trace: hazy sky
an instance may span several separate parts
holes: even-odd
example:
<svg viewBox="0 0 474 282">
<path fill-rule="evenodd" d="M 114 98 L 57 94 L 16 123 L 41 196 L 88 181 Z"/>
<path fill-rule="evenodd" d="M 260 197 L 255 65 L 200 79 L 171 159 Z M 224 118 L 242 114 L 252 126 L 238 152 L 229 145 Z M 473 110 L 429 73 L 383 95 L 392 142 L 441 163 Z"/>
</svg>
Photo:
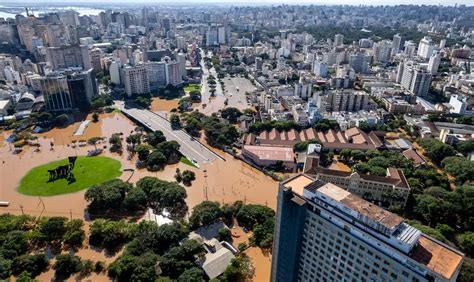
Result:
<svg viewBox="0 0 474 282">
<path fill-rule="evenodd" d="M 184 3 L 205 3 L 248 4 L 270 4 L 274 3 L 297 4 L 326 4 L 330 5 L 341 4 L 347 4 L 358 5 L 362 4 L 369 5 L 386 5 L 409 4 L 445 5 L 465 4 L 470 6 L 474 5 L 474 0 L 419 0 L 415 1 L 411 0 L 182 0 L 178 1 L 160 0 L 135 0 L 132 2 L 136 4 L 143 3 L 151 4 L 153 3 L 162 4 L 173 3 L 171 4 Z M 75 3 L 92 3 L 96 4 L 101 3 L 122 3 L 131 4 L 131 0 L 51 0 L 41 0 L 33 1 L 35 0 L 17 1 L 7 0 L 3 2 L 19 4 L 22 2 L 37 3 L 64 3 L 65 5 Z"/>
</svg>

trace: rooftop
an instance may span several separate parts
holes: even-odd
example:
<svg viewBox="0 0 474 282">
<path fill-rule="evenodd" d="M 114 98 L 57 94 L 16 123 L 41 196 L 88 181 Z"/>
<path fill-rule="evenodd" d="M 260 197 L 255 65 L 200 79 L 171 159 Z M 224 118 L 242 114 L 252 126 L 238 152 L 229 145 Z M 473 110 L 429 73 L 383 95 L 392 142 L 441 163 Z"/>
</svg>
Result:
<svg viewBox="0 0 474 282">
<path fill-rule="evenodd" d="M 293 192 L 301 196 L 303 196 L 304 188 L 314 182 L 315 182 L 315 179 L 311 178 L 311 177 L 304 174 L 300 174 L 296 176 L 289 179 L 282 183 L 285 188 L 291 188 Z"/>
<path fill-rule="evenodd" d="M 293 150 L 292 148 L 282 147 L 275 147 L 257 146 L 253 146 L 245 145 L 243 149 L 257 156 L 259 159 L 264 160 L 288 161 L 293 161 L 294 159 L 294 155 Z"/>
<path fill-rule="evenodd" d="M 429 269 L 447 279 L 451 279 L 462 262 L 463 258 L 463 254 L 454 249 L 439 242 L 431 238 L 424 234 L 419 238 L 418 245 L 413 250 L 410 256 L 411 258 L 419 263 L 425 265 Z"/>
<path fill-rule="evenodd" d="M 390 229 L 392 229 L 396 227 L 403 222 L 403 218 L 395 214 L 385 210 L 381 208 L 376 205 L 369 202 L 331 183 L 327 183 L 327 184 L 317 189 L 317 191 L 336 201 L 361 214 L 372 220 L 381 224 Z"/>
</svg>

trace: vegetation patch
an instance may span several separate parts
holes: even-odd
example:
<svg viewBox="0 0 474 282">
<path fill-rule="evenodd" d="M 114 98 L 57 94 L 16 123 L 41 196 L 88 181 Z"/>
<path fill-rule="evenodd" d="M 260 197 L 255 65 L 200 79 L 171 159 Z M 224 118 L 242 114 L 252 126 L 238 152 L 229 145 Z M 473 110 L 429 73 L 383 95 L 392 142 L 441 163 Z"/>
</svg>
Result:
<svg viewBox="0 0 474 282">
<path fill-rule="evenodd" d="M 198 84 L 190 84 L 188 85 L 183 87 L 184 92 L 187 94 L 189 94 L 191 92 L 196 91 L 200 92 L 201 90 L 201 86 Z"/>
<path fill-rule="evenodd" d="M 198 168 L 193 162 L 186 158 L 187 157 L 182 156 L 180 159 L 180 162 L 184 164 L 188 165 L 192 167 Z"/>
</svg>

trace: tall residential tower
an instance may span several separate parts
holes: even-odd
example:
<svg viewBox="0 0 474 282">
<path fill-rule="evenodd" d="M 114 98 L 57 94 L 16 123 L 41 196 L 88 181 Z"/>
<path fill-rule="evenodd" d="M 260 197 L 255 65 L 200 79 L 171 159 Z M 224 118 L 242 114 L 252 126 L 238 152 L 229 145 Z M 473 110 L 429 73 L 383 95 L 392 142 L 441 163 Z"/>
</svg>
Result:
<svg viewBox="0 0 474 282">
<path fill-rule="evenodd" d="M 277 211 L 272 260 L 271 281 L 420 281 L 456 281 L 464 257 L 462 253 L 426 235 L 408 224 L 400 217 L 356 196 L 333 184 L 314 179 L 304 174 L 300 174 L 281 183 L 278 194 Z"/>
</svg>

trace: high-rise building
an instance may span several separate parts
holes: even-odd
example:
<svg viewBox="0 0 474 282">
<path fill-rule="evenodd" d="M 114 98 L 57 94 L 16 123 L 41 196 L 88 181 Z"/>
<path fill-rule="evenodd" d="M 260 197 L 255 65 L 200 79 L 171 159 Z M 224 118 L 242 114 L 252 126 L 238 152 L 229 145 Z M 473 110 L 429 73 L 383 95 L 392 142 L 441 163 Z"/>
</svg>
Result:
<svg viewBox="0 0 474 282">
<path fill-rule="evenodd" d="M 40 92 L 44 96 L 45 106 L 48 111 L 65 111 L 86 107 L 93 97 L 97 94 L 98 90 L 95 75 L 92 69 L 84 71 L 79 71 L 67 70 L 60 72 L 51 72 L 45 76 L 35 75 L 30 78 L 30 83 L 33 89 Z"/>
<path fill-rule="evenodd" d="M 369 100 L 370 100 L 369 96 L 366 92 L 362 91 L 358 91 L 347 89 L 349 90 L 335 90 L 329 91 L 325 101 L 328 106 L 330 106 L 331 111 L 335 112 L 344 111 L 350 112 L 354 112 L 362 110 L 369 110 Z"/>
<path fill-rule="evenodd" d="M 271 276 L 270 281 L 390 281 L 455 281 L 460 271 L 464 256 L 461 252 L 432 238 L 406 223 L 404 219 L 333 184 L 314 179 L 308 175 L 300 174 L 280 183 L 278 194 L 276 219 L 272 258 Z"/>
<path fill-rule="evenodd" d="M 426 71 L 427 70 L 423 68 L 418 64 L 417 64 L 412 61 L 409 61 L 404 64 L 403 69 L 403 74 L 400 82 L 403 87 L 408 90 L 414 95 L 422 97 L 426 97 L 428 94 L 432 79 L 432 75 Z"/>
<path fill-rule="evenodd" d="M 74 106 L 79 109 L 84 108 L 91 102 L 92 98 L 98 94 L 98 89 L 95 75 L 95 71 L 92 69 L 84 71 L 67 73 L 67 80 L 69 91 L 73 101 Z"/>
<path fill-rule="evenodd" d="M 180 67 L 178 62 L 171 62 L 166 64 L 166 76 L 167 84 L 172 84 L 170 85 L 176 86 L 180 85 L 182 83 L 182 79 L 180 71 Z"/>
<path fill-rule="evenodd" d="M 417 55 L 422 58 L 425 59 L 429 59 L 433 53 L 434 49 L 434 44 L 430 38 L 426 36 L 424 38 L 420 40 L 418 47 L 418 50 Z"/>
<path fill-rule="evenodd" d="M 32 84 L 38 85 L 39 90 L 44 97 L 45 102 L 45 106 L 48 111 L 59 111 L 70 110 L 74 108 L 74 101 L 69 90 L 67 78 L 64 74 L 52 72 L 45 76 L 39 76 L 32 78 Z"/>
<path fill-rule="evenodd" d="M 371 48 L 373 45 L 373 41 L 371 39 L 363 38 L 359 40 L 359 47 L 362 48 Z"/>
<path fill-rule="evenodd" d="M 218 45 L 219 40 L 218 39 L 218 30 L 216 26 L 209 26 L 209 27 L 206 33 L 206 44 L 207 46 L 211 46 Z"/>
<path fill-rule="evenodd" d="M 349 60 L 349 66 L 353 68 L 356 73 L 360 73 L 364 74 L 368 73 L 369 70 L 370 56 L 360 53 L 356 53 L 358 54 L 354 54 L 350 55 Z"/>
<path fill-rule="evenodd" d="M 141 94 L 150 92 L 150 87 L 147 69 L 145 65 L 138 65 L 133 67 L 131 66 L 126 66 L 122 68 L 122 79 L 125 89 L 126 94 L 130 97 L 135 94 Z"/>
<path fill-rule="evenodd" d="M 181 36 L 177 36 L 179 37 L 176 37 L 176 45 L 178 49 L 182 50 L 186 50 L 187 48 L 187 44 L 185 38 Z"/>
<path fill-rule="evenodd" d="M 120 72 L 121 63 L 119 59 L 116 60 L 112 62 L 111 63 L 109 67 L 110 79 L 111 83 L 113 83 L 116 85 L 121 85 Z"/>
<path fill-rule="evenodd" d="M 334 46 L 338 47 L 336 46 L 339 46 L 343 45 L 344 36 L 341 34 L 337 34 L 335 35 Z"/>
<path fill-rule="evenodd" d="M 381 41 L 373 44 L 373 51 L 374 59 L 376 62 L 385 63 L 389 62 L 390 60 L 392 49 L 392 44 L 391 42 L 386 40 Z"/>
<path fill-rule="evenodd" d="M 396 55 L 400 50 L 401 43 L 402 39 L 400 35 L 399 34 L 395 34 L 393 37 L 392 44 L 392 56 Z"/>
<path fill-rule="evenodd" d="M 53 70 L 57 70 L 64 69 L 72 67 L 84 67 L 84 62 L 83 49 L 87 50 L 87 46 L 71 45 L 65 45 L 60 47 L 50 47 L 46 49 L 46 58 L 47 62 Z"/>
<path fill-rule="evenodd" d="M 414 42 L 410 41 L 406 41 L 404 47 L 404 54 L 407 55 L 408 58 L 413 58 L 414 54 L 415 56 L 416 48 L 416 44 Z"/>
<path fill-rule="evenodd" d="M 94 48 L 94 49 L 89 50 L 89 55 L 91 67 L 95 70 L 93 71 L 99 72 L 103 70 L 101 61 L 102 59 L 102 50 L 98 48 Z"/>
<path fill-rule="evenodd" d="M 179 70 L 180 74 L 179 74 L 181 78 L 183 78 L 185 77 L 187 73 L 186 72 L 186 54 L 182 53 L 178 53 L 177 57 L 177 61 L 179 65 Z"/>
<path fill-rule="evenodd" d="M 437 74 L 439 66 L 441 61 L 441 57 L 439 53 L 436 53 L 431 56 L 429 60 L 428 67 L 427 69 L 430 74 L 435 75 Z"/>
<path fill-rule="evenodd" d="M 145 63 L 147 69 L 149 82 L 150 84 L 150 89 L 154 90 L 158 88 L 167 84 L 166 75 L 166 63 L 164 62 L 149 62 Z"/>
<path fill-rule="evenodd" d="M 313 63 L 313 73 L 317 76 L 319 76 L 323 78 L 327 77 L 327 64 L 321 61 L 317 60 L 316 59 Z"/>
<path fill-rule="evenodd" d="M 256 58 L 255 56 L 255 68 L 256 72 L 261 73 L 262 71 L 263 64 L 263 60 L 262 58 L 257 56 Z"/>
</svg>

